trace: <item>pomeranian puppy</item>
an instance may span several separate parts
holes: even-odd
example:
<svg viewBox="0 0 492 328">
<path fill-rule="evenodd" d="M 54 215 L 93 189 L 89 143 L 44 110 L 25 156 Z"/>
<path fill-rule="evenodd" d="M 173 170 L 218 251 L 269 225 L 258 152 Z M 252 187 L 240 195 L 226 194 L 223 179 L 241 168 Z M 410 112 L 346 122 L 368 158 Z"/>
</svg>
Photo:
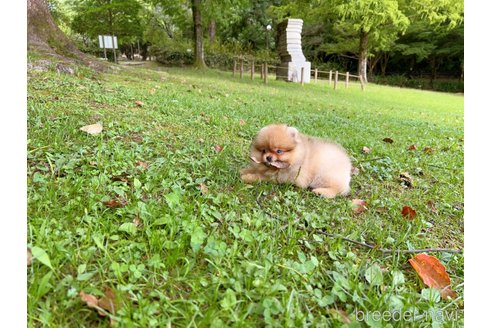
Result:
<svg viewBox="0 0 492 328">
<path fill-rule="evenodd" d="M 240 170 L 241 178 L 245 183 L 252 183 L 258 181 L 275 181 L 279 183 L 291 183 L 303 188 L 308 188 L 320 195 L 327 198 L 332 198 L 340 194 L 345 195 L 350 192 L 351 166 L 351 161 L 345 150 L 337 144 L 301 134 L 296 128 L 281 124 L 275 124 L 262 128 L 252 142 L 250 150 L 250 158 L 253 162 L 251 166 Z"/>
</svg>

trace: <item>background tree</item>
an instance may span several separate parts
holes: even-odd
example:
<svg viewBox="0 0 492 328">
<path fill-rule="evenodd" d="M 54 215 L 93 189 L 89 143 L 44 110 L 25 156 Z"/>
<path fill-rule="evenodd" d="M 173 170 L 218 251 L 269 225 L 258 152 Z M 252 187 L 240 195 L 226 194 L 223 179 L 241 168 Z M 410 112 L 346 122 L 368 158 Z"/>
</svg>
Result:
<svg viewBox="0 0 492 328">
<path fill-rule="evenodd" d="M 95 69 L 100 70 L 104 69 L 103 65 L 82 53 L 74 44 L 59 28 L 54 21 L 50 11 L 46 0 L 27 0 L 27 42 L 28 50 L 41 52 L 56 57 L 65 61 L 78 61 Z"/>
</svg>

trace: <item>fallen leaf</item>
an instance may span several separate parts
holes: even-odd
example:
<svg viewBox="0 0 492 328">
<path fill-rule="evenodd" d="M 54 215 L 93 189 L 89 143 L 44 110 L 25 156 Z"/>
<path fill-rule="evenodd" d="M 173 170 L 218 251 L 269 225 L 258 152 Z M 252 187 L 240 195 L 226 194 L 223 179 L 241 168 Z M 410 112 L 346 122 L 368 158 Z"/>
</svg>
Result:
<svg viewBox="0 0 492 328">
<path fill-rule="evenodd" d="M 409 146 L 408 150 L 413 150 L 411 151 L 416 150 L 417 150 L 417 148 L 415 144 L 413 144 Z"/>
<path fill-rule="evenodd" d="M 401 172 L 399 176 L 399 180 L 403 182 L 405 186 L 409 187 L 409 188 L 413 187 L 413 180 L 409 173 L 407 172 Z"/>
<path fill-rule="evenodd" d="M 93 308 L 97 308 L 98 306 L 98 301 L 97 297 L 93 296 L 94 295 L 87 294 L 83 291 L 80 291 L 79 295 L 82 301 L 88 305 L 88 307 Z"/>
<path fill-rule="evenodd" d="M 454 299 L 458 296 L 451 288 L 451 283 L 450 278 L 444 266 L 436 257 L 432 256 L 423 253 L 418 255 L 408 260 L 424 283 L 426 285 L 432 288 L 435 288 L 439 290 L 442 298 L 446 299 L 449 297 Z"/>
<path fill-rule="evenodd" d="M 148 167 L 148 163 L 143 161 L 139 161 L 141 160 L 137 161 L 136 166 L 137 167 L 142 167 L 143 169 L 147 169 Z"/>
<path fill-rule="evenodd" d="M 384 138 L 383 141 L 387 143 L 391 143 L 391 144 L 395 141 L 393 139 L 386 137 L 388 138 Z"/>
<path fill-rule="evenodd" d="M 224 148 L 220 145 L 216 144 L 214 147 L 214 150 L 218 153 L 220 153 L 223 149 Z"/>
<path fill-rule="evenodd" d="M 365 154 L 369 154 L 371 151 L 371 149 L 365 146 L 362 148 L 362 152 Z"/>
<path fill-rule="evenodd" d="M 408 206 L 404 206 L 401 211 L 401 214 L 406 218 L 410 220 L 411 220 L 415 219 L 416 215 L 416 212 L 412 207 Z"/>
<path fill-rule="evenodd" d="M 345 324 L 350 324 L 351 322 L 351 321 L 345 310 L 340 309 L 330 308 L 327 312 L 340 321 Z"/>
<path fill-rule="evenodd" d="M 105 287 L 104 296 L 101 297 L 98 302 L 98 306 L 103 309 L 112 314 L 116 313 L 118 309 L 118 305 L 116 301 L 116 296 L 114 292 L 111 288 L 107 287 Z M 104 312 L 98 311 L 99 315 L 104 316 Z"/>
<path fill-rule="evenodd" d="M 28 247 L 27 249 L 27 266 L 30 266 L 31 265 L 31 261 L 32 255 L 31 251 Z"/>
<path fill-rule="evenodd" d="M 141 224 L 141 220 L 138 216 L 134 218 L 133 223 L 136 227 L 139 227 Z"/>
<path fill-rule="evenodd" d="M 435 203 L 431 200 L 430 199 L 427 203 L 427 206 L 433 214 L 438 214 L 438 210 Z"/>
<path fill-rule="evenodd" d="M 141 107 L 145 104 L 141 101 L 135 101 L 135 105 L 138 107 Z"/>
<path fill-rule="evenodd" d="M 200 138 L 196 140 L 198 141 L 196 142 L 200 143 L 204 143 L 206 141 L 202 138 Z"/>
<path fill-rule="evenodd" d="M 359 214 L 367 210 L 367 204 L 364 200 L 358 199 L 354 199 L 351 201 L 352 205 L 352 210 L 355 214 Z"/>
<path fill-rule="evenodd" d="M 359 168 L 357 167 L 352 166 L 351 171 L 351 175 L 355 176 L 359 174 L 360 172 Z"/>
<path fill-rule="evenodd" d="M 199 188 L 202 194 L 203 195 L 204 195 L 208 193 L 208 186 L 204 183 L 200 183 Z"/>
<path fill-rule="evenodd" d="M 240 126 L 244 126 L 246 123 L 246 121 L 242 119 L 240 119 L 239 124 Z"/>
<path fill-rule="evenodd" d="M 430 154 L 434 152 L 434 150 L 430 147 L 425 147 L 423 150 L 425 154 Z"/>
<path fill-rule="evenodd" d="M 95 135 L 101 133 L 103 129 L 103 126 L 99 123 L 95 123 L 97 124 L 88 125 L 81 127 L 80 130 L 90 134 L 93 135 Z"/>
<path fill-rule="evenodd" d="M 120 208 L 125 206 L 126 204 L 126 202 L 122 202 L 122 201 L 114 199 L 110 199 L 112 200 L 102 202 L 104 205 L 110 208 Z"/>
</svg>

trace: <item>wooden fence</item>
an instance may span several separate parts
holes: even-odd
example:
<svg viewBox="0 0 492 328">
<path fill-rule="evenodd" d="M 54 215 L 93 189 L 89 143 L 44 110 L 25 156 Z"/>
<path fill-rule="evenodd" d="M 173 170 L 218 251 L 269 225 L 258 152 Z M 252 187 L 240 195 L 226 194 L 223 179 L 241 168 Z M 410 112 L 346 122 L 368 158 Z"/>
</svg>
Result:
<svg viewBox="0 0 492 328">
<path fill-rule="evenodd" d="M 272 69 L 277 74 L 277 66 L 269 65 L 266 63 L 256 64 L 254 60 L 240 58 L 234 61 L 232 73 L 235 77 L 238 73 L 241 80 L 245 74 L 250 75 L 250 79 L 254 81 L 256 74 L 256 70 L 259 69 L 260 74 L 260 78 L 266 85 L 268 82 L 269 69 Z M 349 82 L 350 78 L 356 79 L 360 84 L 362 91 L 365 87 L 362 77 L 363 76 L 351 74 L 349 72 L 329 71 L 321 71 L 316 68 L 310 70 L 312 81 L 315 83 L 322 80 L 327 80 L 330 86 L 333 82 L 333 87 L 336 91 L 339 83 L 343 83 L 344 80 L 345 88 L 349 88 Z M 300 80 L 300 84 L 304 86 L 304 68 L 301 68 Z M 276 78 L 287 78 L 287 76 L 283 76 L 276 74 Z M 345 78 L 340 80 L 341 76 Z M 325 74 L 325 78 L 321 76 Z"/>
</svg>

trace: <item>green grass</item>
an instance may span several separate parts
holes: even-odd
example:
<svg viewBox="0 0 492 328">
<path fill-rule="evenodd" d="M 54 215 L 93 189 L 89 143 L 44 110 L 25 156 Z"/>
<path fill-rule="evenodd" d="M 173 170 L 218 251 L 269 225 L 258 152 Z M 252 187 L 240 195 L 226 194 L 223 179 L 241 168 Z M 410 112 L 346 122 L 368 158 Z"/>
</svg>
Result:
<svg viewBox="0 0 492 328">
<path fill-rule="evenodd" d="M 343 326 L 346 314 L 350 327 L 379 326 L 371 321 L 357 322 L 356 310 L 368 312 L 391 310 L 457 315 L 456 322 L 444 321 L 443 326 L 463 326 L 464 257 L 459 254 L 433 253 L 446 267 L 459 298 L 453 302 L 429 296 L 429 291 L 407 261 L 413 254 L 383 254 L 322 233 L 331 233 L 384 248 L 401 249 L 436 247 L 463 249 L 463 96 L 371 85 L 364 92 L 355 84 L 335 91 L 325 83 L 301 85 L 271 80 L 267 86 L 257 80 L 233 78 L 228 72 L 153 67 L 148 68 L 123 68 L 117 72 L 97 75 L 80 68 L 75 76 L 46 72 L 31 72 L 28 83 L 28 244 L 46 250 L 52 269 L 38 260 L 28 267 L 28 326 L 71 327 L 107 326 L 110 319 L 101 317 L 78 298 L 80 290 L 100 297 L 107 286 L 114 290 L 121 305 L 114 319 L 123 327 L 175 327 Z M 272 122 L 286 122 L 304 133 L 332 139 L 346 147 L 360 173 L 353 177 L 351 196 L 327 200 L 293 186 L 264 183 L 251 186 L 240 182 L 238 170 L 248 164 L 248 145 L 259 128 Z M 78 130 L 81 126 L 101 122 L 105 130 L 94 137 Z M 393 321 L 393 326 L 409 327 L 433 323 L 430 314 L 413 322 Z M 365 199 L 369 210 L 357 215 L 352 212 L 351 199 Z M 401 215 L 402 206 L 411 206 L 418 214 L 411 222 Z M 398 179 L 401 172 L 408 172 L 414 180 L 410 189 Z M 114 199 L 126 204 L 119 208 L 109 208 L 102 203 Z M 372 150 L 368 155 L 361 152 L 364 145 Z M 224 147 L 220 153 L 213 149 L 215 144 Z M 394 144 L 383 142 L 382 138 L 393 138 Z M 424 147 L 432 147 L 433 153 L 424 153 Z M 137 165 L 139 160 L 148 164 L 147 168 Z M 144 102 L 142 107 L 134 106 L 136 100 Z M 407 150 L 414 143 L 417 151 Z M 209 191 L 199 190 L 202 183 Z M 434 212 L 427 203 L 434 202 Z"/>
</svg>

